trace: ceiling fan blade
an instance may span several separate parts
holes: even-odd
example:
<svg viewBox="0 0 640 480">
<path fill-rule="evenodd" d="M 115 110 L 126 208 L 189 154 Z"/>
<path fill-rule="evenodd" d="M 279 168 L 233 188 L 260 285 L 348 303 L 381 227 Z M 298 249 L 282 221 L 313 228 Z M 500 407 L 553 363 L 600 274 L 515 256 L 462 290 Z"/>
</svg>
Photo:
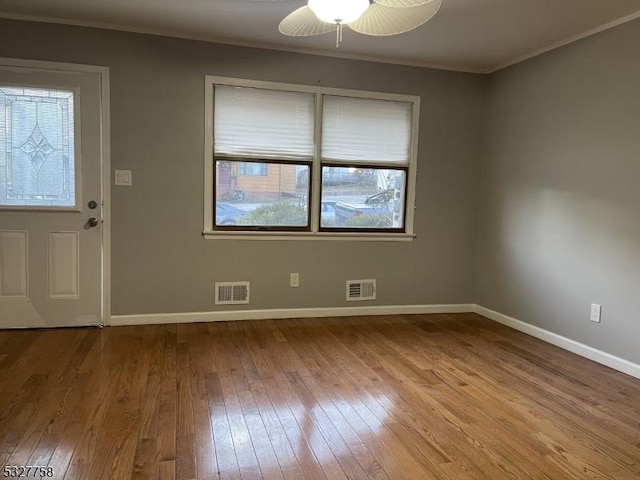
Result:
<svg viewBox="0 0 640 480">
<path fill-rule="evenodd" d="M 320 21 L 308 6 L 304 6 L 297 9 L 284 18 L 280 23 L 278 28 L 281 34 L 292 36 L 309 36 L 318 35 L 334 31 L 338 28 L 335 24 L 330 24 Z"/>
<path fill-rule="evenodd" d="M 412 7 L 421 5 L 434 1 L 432 0 L 374 0 L 374 3 L 378 3 L 378 4 L 390 7 Z"/>
<path fill-rule="evenodd" d="M 434 16 L 441 6 L 442 0 L 431 0 L 430 2 L 416 6 L 403 8 L 391 7 L 376 3 L 371 4 L 367 10 L 359 19 L 352 23 L 348 24 L 351 29 L 359 33 L 367 35 L 382 36 L 394 35 L 404 33 L 414 29 L 423 24 Z"/>
</svg>

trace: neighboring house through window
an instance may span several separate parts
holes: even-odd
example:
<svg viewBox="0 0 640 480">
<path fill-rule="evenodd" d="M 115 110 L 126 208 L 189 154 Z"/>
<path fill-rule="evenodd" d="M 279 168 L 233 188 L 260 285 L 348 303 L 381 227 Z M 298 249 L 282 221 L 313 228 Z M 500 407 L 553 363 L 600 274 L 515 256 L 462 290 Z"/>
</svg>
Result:
<svg viewBox="0 0 640 480">
<path fill-rule="evenodd" d="M 243 162 L 239 164 L 239 174 L 249 176 L 268 176 L 268 165 L 264 163 L 257 163 Z"/>
</svg>

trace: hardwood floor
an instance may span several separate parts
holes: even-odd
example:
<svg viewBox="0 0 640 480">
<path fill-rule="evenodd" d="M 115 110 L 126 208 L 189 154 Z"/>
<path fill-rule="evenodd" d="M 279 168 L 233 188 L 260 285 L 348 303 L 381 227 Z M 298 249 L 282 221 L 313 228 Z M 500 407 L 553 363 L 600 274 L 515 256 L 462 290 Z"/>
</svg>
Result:
<svg viewBox="0 0 640 480">
<path fill-rule="evenodd" d="M 8 465 L 49 465 L 58 479 L 393 479 L 640 479 L 640 381 L 564 351 L 473 314 L 456 314 L 233 322 L 207 324 L 20 331 L 0 331 L 0 463 Z"/>
</svg>

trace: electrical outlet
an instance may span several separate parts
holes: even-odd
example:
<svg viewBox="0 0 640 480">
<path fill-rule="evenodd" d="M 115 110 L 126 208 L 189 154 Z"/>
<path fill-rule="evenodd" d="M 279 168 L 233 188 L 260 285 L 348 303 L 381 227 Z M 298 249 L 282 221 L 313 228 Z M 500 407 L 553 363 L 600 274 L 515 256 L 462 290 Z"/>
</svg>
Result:
<svg viewBox="0 0 640 480">
<path fill-rule="evenodd" d="M 290 287 L 299 287 L 300 283 L 299 282 L 299 273 L 290 273 Z"/>
<path fill-rule="evenodd" d="M 590 317 L 591 321 L 599 323 L 601 322 L 601 305 L 597 304 L 591 304 L 591 313 Z"/>
</svg>

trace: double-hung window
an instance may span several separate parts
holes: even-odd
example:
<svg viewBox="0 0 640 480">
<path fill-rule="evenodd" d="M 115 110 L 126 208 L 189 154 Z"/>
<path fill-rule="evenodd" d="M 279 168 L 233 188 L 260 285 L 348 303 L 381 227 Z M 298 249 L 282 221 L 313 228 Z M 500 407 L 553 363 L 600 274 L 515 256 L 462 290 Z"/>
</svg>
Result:
<svg viewBox="0 0 640 480">
<path fill-rule="evenodd" d="M 403 239 L 412 237 L 419 103 L 419 97 L 249 81 L 207 76 L 206 83 L 207 114 L 206 118 L 205 193 L 205 237 L 221 238 L 237 235 L 259 238 L 340 238 Z"/>
</svg>

